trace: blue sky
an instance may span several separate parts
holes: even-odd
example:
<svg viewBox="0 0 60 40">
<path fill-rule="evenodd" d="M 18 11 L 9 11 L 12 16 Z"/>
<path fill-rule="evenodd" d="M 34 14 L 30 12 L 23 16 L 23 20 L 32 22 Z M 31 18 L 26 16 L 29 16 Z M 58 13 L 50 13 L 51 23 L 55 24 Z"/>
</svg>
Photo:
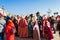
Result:
<svg viewBox="0 0 60 40">
<path fill-rule="evenodd" d="M 27 15 L 33 13 L 34 14 L 38 11 L 39 11 L 41 15 L 45 14 L 45 12 L 46 14 L 49 8 L 53 11 L 51 12 L 56 12 L 56 11 L 60 12 L 60 0 L 0 0 L 0 8 L 3 4 L 6 11 L 7 10 L 9 13 L 14 14 L 20 14 L 18 15 L 25 14 Z"/>
</svg>

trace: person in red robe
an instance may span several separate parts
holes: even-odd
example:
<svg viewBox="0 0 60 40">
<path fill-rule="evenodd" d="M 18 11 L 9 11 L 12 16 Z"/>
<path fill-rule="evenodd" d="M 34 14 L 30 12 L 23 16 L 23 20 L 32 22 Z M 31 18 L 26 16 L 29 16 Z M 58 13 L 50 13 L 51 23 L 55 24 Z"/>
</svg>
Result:
<svg viewBox="0 0 60 40">
<path fill-rule="evenodd" d="M 18 33 L 19 37 L 24 37 L 22 38 L 27 37 L 28 37 L 28 25 L 27 21 L 23 15 L 19 22 Z"/>
<path fill-rule="evenodd" d="M 52 40 L 53 39 L 53 35 L 50 23 L 48 20 L 47 16 L 44 16 L 43 18 L 42 25 L 42 29 L 43 33 L 42 33 L 44 38 L 49 39 L 47 40 Z"/>
<path fill-rule="evenodd" d="M 12 32 L 13 30 L 11 29 L 16 27 L 14 25 L 12 21 L 12 19 L 11 21 L 9 18 L 8 23 L 5 30 L 6 38 L 6 40 L 14 40 L 15 35 L 13 34 L 16 34 Z M 14 29 L 14 31 L 15 31 L 15 30 Z"/>
</svg>

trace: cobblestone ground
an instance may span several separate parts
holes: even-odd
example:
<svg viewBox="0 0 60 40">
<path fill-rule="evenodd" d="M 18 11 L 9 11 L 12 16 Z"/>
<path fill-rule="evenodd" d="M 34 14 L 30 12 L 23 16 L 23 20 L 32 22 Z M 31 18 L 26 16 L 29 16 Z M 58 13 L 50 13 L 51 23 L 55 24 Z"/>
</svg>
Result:
<svg viewBox="0 0 60 40">
<path fill-rule="evenodd" d="M 54 35 L 54 40 L 60 40 L 59 33 L 57 31 L 56 34 L 52 34 Z"/>
<path fill-rule="evenodd" d="M 54 39 L 52 40 L 60 40 L 58 33 L 57 31 L 56 34 L 52 34 L 54 35 Z M 15 40 L 34 40 L 31 38 L 20 38 L 16 37 Z M 43 40 L 45 40 L 44 38 Z"/>
</svg>

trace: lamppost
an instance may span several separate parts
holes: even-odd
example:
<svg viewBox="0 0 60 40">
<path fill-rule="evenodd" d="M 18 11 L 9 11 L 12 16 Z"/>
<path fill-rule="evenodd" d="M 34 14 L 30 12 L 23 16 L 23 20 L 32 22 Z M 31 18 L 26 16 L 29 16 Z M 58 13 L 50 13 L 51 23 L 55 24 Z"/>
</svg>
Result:
<svg viewBox="0 0 60 40">
<path fill-rule="evenodd" d="M 50 17 L 50 13 L 52 12 L 49 8 L 47 12 L 48 13 L 48 17 Z"/>
<path fill-rule="evenodd" d="M 4 6 L 2 6 L 3 13 L 4 15 Z"/>
<path fill-rule="evenodd" d="M 54 12 L 54 16 L 57 17 L 59 13 L 58 12 Z"/>
</svg>

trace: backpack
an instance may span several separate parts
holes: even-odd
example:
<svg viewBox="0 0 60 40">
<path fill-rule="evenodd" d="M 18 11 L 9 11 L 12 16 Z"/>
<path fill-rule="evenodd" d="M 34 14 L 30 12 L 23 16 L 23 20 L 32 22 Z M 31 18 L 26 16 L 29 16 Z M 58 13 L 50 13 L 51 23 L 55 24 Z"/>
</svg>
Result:
<svg viewBox="0 0 60 40">
<path fill-rule="evenodd" d="M 0 23 L 0 33 L 2 33 L 4 28 L 4 25 Z"/>
</svg>

